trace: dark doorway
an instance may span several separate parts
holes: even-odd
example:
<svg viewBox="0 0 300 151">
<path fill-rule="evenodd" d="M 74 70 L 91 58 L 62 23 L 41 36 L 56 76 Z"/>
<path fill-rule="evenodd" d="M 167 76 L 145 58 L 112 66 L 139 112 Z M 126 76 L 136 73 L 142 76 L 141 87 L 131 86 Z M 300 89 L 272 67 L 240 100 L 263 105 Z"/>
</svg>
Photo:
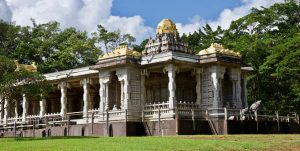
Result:
<svg viewBox="0 0 300 151">
<path fill-rule="evenodd" d="M 81 136 L 86 136 L 84 135 L 85 133 L 85 129 L 86 128 L 82 127 L 81 132 Z"/>
<path fill-rule="evenodd" d="M 109 137 L 113 137 L 113 128 L 111 123 L 109 126 Z"/>
<path fill-rule="evenodd" d="M 46 137 L 46 131 L 44 129 L 42 132 L 42 137 Z"/>
<path fill-rule="evenodd" d="M 64 136 L 68 136 L 68 129 L 66 128 L 64 128 Z"/>
<path fill-rule="evenodd" d="M 110 77 L 109 90 L 108 101 L 109 99 L 108 105 L 109 103 L 109 110 L 115 109 L 113 108 L 120 109 L 121 107 L 121 84 L 119 80 L 118 81 L 118 76 L 117 76 L 115 71 L 112 71 Z"/>
<path fill-rule="evenodd" d="M 51 129 L 48 129 L 48 137 L 52 136 L 51 135 Z"/>
<path fill-rule="evenodd" d="M 231 107 L 233 105 L 232 103 L 233 99 L 232 101 L 233 93 L 233 86 L 232 81 L 230 77 L 230 71 L 227 69 L 226 68 L 222 82 L 222 93 L 223 107 Z"/>
</svg>

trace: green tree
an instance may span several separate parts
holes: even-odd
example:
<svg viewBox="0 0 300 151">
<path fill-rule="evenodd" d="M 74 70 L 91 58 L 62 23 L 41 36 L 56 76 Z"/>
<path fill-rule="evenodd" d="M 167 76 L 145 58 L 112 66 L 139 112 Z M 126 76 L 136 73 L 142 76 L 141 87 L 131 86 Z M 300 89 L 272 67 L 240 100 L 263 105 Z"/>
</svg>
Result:
<svg viewBox="0 0 300 151">
<path fill-rule="evenodd" d="M 206 24 L 205 26 L 196 31 L 192 34 L 187 35 L 183 34 L 182 39 L 189 44 L 189 49 L 192 49 L 194 53 L 198 53 L 201 50 L 208 48 L 211 44 L 212 43 L 222 43 L 222 39 L 223 31 L 219 25 L 216 30 L 213 30 L 210 25 Z"/>
<path fill-rule="evenodd" d="M 14 61 L 4 56 L 0 56 L 0 93 L 2 98 L 4 97 L 8 99 L 9 100 L 9 104 L 13 103 L 15 99 L 19 98 L 22 94 L 26 94 L 29 97 L 38 97 L 45 96 L 45 98 L 51 89 L 50 85 L 46 83 L 45 79 L 40 73 L 36 72 L 31 72 L 24 70 L 26 69 L 20 68 L 17 72 L 16 69 L 16 65 Z M 0 100 L 0 101 L 4 101 L 5 100 Z"/>
<path fill-rule="evenodd" d="M 135 42 L 135 38 L 129 34 L 121 34 L 120 30 L 110 32 L 105 29 L 102 25 L 98 25 L 97 32 L 94 32 L 93 35 L 95 39 L 96 39 L 99 44 L 104 46 L 106 53 L 110 52 L 109 51 L 109 50 L 113 50 L 121 44 L 123 43 L 127 43 L 130 46 L 132 42 Z"/>
<path fill-rule="evenodd" d="M 74 28 L 67 28 L 61 31 L 59 23 L 55 22 L 51 22 L 43 24 L 36 24 L 33 19 L 33 27 L 25 26 L 27 27 L 21 27 L 10 24 L 4 22 L 0 24 L 0 31 L 6 31 L 0 34 L 1 42 L 0 42 L 2 46 L 0 50 L 0 54 L 2 54 L 14 60 L 19 60 L 20 63 L 29 64 L 36 62 L 39 67 L 38 70 L 42 73 L 52 72 L 57 71 L 85 66 L 95 64 L 97 60 L 97 56 L 101 53 L 99 49 L 95 46 L 96 40 L 88 37 L 86 32 L 79 31 Z"/>
<path fill-rule="evenodd" d="M 240 51 L 243 57 L 244 61 L 255 69 L 249 77 L 249 86 L 248 84 L 249 98 L 250 102 L 260 99 L 263 100 L 263 109 L 267 112 L 278 110 L 282 112 L 299 111 L 300 100 L 299 99 L 299 55 L 300 49 L 299 45 L 300 19 L 300 6 L 296 1 L 288 0 L 284 3 L 275 4 L 269 8 L 252 9 L 251 13 L 231 23 L 230 29 L 229 29 L 224 32 L 223 43 L 229 48 Z"/>
</svg>

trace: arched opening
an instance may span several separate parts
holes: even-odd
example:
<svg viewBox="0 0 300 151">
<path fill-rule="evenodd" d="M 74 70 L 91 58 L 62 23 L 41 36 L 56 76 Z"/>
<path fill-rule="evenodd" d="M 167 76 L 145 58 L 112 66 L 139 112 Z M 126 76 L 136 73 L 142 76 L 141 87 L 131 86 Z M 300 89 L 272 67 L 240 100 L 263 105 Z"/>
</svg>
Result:
<svg viewBox="0 0 300 151">
<path fill-rule="evenodd" d="M 81 132 L 81 136 L 86 136 L 84 135 L 85 133 L 85 129 L 86 128 L 82 127 Z"/>
<path fill-rule="evenodd" d="M 232 107 L 233 105 L 232 103 L 233 99 L 232 101 L 233 93 L 233 86 L 232 81 L 230 77 L 230 73 L 229 69 L 226 68 L 225 71 L 222 81 L 222 91 L 221 91 L 222 93 L 223 107 Z"/>
<path fill-rule="evenodd" d="M 46 137 L 46 131 L 44 129 L 42 132 L 42 137 Z"/>
<path fill-rule="evenodd" d="M 108 99 L 108 104 L 109 110 L 116 109 L 120 109 L 121 107 L 121 84 L 119 80 L 118 81 L 118 76 L 117 76 L 115 71 L 113 71 L 112 73 L 111 71 L 110 77 L 110 81 L 108 86 L 109 88 L 108 87 L 109 92 Z"/>
<path fill-rule="evenodd" d="M 181 102 L 191 103 L 195 103 L 196 101 L 196 82 L 195 75 L 193 75 L 191 71 L 184 71 L 186 72 L 181 72 L 176 75 L 176 99 L 178 103 Z"/>
<path fill-rule="evenodd" d="M 162 73 L 161 70 L 163 69 L 159 69 L 159 71 L 153 71 L 149 73 L 149 77 L 148 75 L 145 80 L 146 94 L 146 104 L 158 104 L 164 102 L 168 102 L 169 98 L 168 82 L 168 78 L 167 74 Z"/>
<path fill-rule="evenodd" d="M 64 128 L 64 136 L 68 136 L 68 132 L 67 128 Z"/>
<path fill-rule="evenodd" d="M 109 137 L 113 137 L 113 128 L 111 123 L 109 126 Z"/>
<path fill-rule="evenodd" d="M 47 134 L 48 132 L 47 136 L 50 137 L 51 135 L 51 129 L 48 129 Z"/>
</svg>

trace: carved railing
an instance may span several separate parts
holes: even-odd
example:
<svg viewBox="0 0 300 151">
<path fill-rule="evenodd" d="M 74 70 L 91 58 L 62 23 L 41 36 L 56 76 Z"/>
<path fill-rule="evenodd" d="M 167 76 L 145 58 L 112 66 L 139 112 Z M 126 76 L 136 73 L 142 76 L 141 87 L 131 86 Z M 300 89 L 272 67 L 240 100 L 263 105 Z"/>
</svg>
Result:
<svg viewBox="0 0 300 151">
<path fill-rule="evenodd" d="M 18 123 L 22 121 L 22 117 L 10 117 L 8 118 L 7 119 L 7 124 L 14 124 L 12 123 L 16 122 Z"/>
<path fill-rule="evenodd" d="M 149 103 L 151 104 L 145 104 L 144 107 L 143 115 L 145 116 L 158 114 L 158 110 L 160 110 L 162 114 L 166 114 L 169 113 L 169 103 L 167 102 L 160 102 L 162 103 L 153 104 Z"/>
<path fill-rule="evenodd" d="M 184 102 L 180 101 L 177 103 L 177 108 L 180 109 L 199 109 L 199 105 L 194 102 L 188 102 L 182 101 Z"/>
</svg>

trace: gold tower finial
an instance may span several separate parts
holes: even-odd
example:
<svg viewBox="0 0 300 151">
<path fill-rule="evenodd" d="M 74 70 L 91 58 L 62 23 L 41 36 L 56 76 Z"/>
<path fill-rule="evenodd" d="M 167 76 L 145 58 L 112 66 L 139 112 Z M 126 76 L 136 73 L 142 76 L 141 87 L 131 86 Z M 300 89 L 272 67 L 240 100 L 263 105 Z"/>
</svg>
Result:
<svg viewBox="0 0 300 151">
<path fill-rule="evenodd" d="M 168 19 L 164 19 L 161 21 L 160 22 L 157 27 L 156 34 L 171 33 L 175 34 L 177 33 L 177 29 L 175 24 L 174 24 L 172 20 Z"/>
</svg>

